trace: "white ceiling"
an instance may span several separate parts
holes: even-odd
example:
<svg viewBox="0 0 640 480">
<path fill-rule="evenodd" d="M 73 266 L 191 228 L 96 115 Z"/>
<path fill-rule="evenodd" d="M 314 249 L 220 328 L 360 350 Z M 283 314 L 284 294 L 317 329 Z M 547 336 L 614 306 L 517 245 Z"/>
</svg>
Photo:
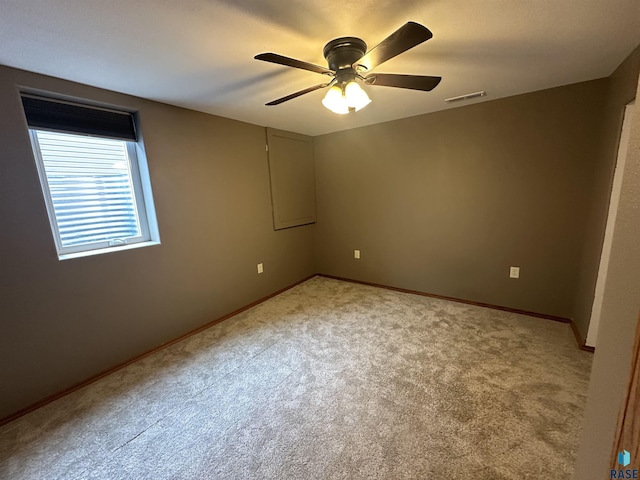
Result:
<svg viewBox="0 0 640 480">
<path fill-rule="evenodd" d="M 608 76 L 640 41 L 640 0 L 374 0 L 277 0 L 0 0 L 0 64 L 37 72 L 257 124 L 312 135 L 316 135 L 450 108 L 443 99 L 486 89 L 488 96 L 464 104 L 488 100 Z M 421 23 L 431 30 L 435 37 L 376 68 L 376 72 L 436 75 L 444 78 L 432 93 L 373 86 L 365 87 L 373 102 L 360 112 L 342 116 L 329 112 L 320 103 L 325 91 L 316 91 L 278 106 L 265 107 L 264 103 L 327 80 L 327 76 L 253 60 L 257 53 L 273 52 L 325 66 L 322 50 L 327 41 L 340 36 L 360 36 L 371 48 L 409 20 Z"/>
</svg>

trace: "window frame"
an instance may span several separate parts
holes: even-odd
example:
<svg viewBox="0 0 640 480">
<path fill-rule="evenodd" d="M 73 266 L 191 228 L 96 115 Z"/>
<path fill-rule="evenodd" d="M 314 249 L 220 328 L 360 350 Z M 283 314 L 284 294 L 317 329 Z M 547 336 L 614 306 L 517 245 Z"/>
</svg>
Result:
<svg viewBox="0 0 640 480">
<path fill-rule="evenodd" d="M 59 128 L 36 127 L 27 125 L 30 140 L 51 229 L 54 242 L 59 259 L 62 260 L 135 248 L 160 244 L 159 234 L 155 212 L 149 172 L 144 149 L 139 140 L 70 131 L 63 127 Z M 53 199 L 41 150 L 38 132 L 56 133 L 81 137 L 91 137 L 99 139 L 106 139 L 122 142 L 124 146 L 135 213 L 140 235 L 126 238 L 90 242 L 77 245 L 63 246 Z M 69 103 L 86 108 L 100 110 L 104 107 L 98 107 L 44 97 L 39 97 L 52 102 Z M 26 93 L 22 95 L 32 96 Z"/>
</svg>

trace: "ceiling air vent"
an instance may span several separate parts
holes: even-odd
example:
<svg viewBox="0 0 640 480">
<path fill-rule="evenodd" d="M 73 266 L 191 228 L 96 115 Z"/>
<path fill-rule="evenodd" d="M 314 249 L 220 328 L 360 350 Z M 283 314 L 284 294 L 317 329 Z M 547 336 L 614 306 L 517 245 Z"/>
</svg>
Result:
<svg viewBox="0 0 640 480">
<path fill-rule="evenodd" d="M 445 100 L 446 103 L 452 103 L 476 98 L 486 96 L 486 91 L 478 91 L 480 92 L 471 93 L 455 97 L 453 97 L 446 99 Z"/>
</svg>

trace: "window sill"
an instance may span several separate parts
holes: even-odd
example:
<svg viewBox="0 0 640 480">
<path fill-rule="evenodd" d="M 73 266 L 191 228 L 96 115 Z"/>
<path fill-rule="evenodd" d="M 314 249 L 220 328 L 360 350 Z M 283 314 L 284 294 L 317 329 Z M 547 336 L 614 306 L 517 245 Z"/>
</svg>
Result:
<svg viewBox="0 0 640 480">
<path fill-rule="evenodd" d="M 65 260 L 84 257 L 115 252 L 119 251 L 139 248 L 157 245 L 161 245 L 159 241 L 148 241 L 131 244 L 115 246 L 79 252 L 65 254 L 59 255 L 59 260 Z"/>
</svg>

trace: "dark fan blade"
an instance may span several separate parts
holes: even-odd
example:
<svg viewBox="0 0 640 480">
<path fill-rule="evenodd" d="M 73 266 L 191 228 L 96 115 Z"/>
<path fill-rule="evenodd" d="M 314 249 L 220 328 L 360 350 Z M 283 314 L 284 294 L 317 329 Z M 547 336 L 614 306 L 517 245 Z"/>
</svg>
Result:
<svg viewBox="0 0 640 480">
<path fill-rule="evenodd" d="M 292 99 L 319 89 L 324 88 L 330 85 L 330 83 L 325 84 L 321 84 L 313 86 L 286 96 L 270 102 L 265 105 L 269 106 L 278 105 L 282 103 Z"/>
<path fill-rule="evenodd" d="M 255 59 L 301 69 L 311 71 L 317 73 L 331 75 L 335 75 L 333 71 L 324 67 L 280 55 L 273 53 L 262 53 L 254 57 Z"/>
<path fill-rule="evenodd" d="M 429 91 L 435 88 L 441 81 L 441 77 L 412 75 L 373 73 L 364 78 L 366 83 L 372 85 L 393 87 L 426 91 Z"/>
<path fill-rule="evenodd" d="M 362 65 L 371 70 L 379 65 L 400 54 L 429 39 L 433 36 L 430 30 L 423 26 L 414 22 L 408 22 L 388 37 L 353 64 L 354 69 L 358 65 Z"/>
</svg>

